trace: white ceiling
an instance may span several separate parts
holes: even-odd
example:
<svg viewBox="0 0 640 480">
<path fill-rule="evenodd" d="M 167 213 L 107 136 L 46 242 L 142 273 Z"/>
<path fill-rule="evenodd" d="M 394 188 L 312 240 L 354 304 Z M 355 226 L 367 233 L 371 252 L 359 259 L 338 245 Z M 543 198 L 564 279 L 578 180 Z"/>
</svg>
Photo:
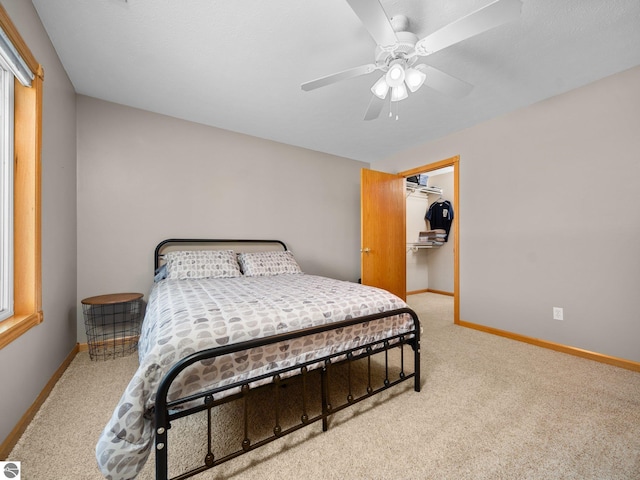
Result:
<svg viewBox="0 0 640 480">
<path fill-rule="evenodd" d="M 308 92 L 301 91 L 300 83 L 374 61 L 375 43 L 345 0 L 32 0 L 77 93 L 296 146 L 369 162 L 374 161 L 640 64 L 640 0 L 523 0 L 522 18 L 426 57 L 429 64 L 475 86 L 471 94 L 456 100 L 425 87 L 400 103 L 398 121 L 382 116 L 373 122 L 362 120 L 371 96 L 370 88 L 381 74 L 377 72 Z M 487 4 L 492 0 L 382 0 L 387 16 L 408 15 L 411 29 L 420 38 Z"/>
</svg>

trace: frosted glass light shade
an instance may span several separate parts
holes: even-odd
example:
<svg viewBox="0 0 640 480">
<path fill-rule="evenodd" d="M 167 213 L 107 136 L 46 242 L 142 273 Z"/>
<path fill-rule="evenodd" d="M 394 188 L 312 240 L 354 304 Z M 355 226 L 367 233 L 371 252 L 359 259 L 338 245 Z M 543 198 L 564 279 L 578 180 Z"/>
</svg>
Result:
<svg viewBox="0 0 640 480">
<path fill-rule="evenodd" d="M 396 102 L 407 98 L 408 97 L 408 93 L 404 83 L 401 83 L 400 85 L 392 87 L 391 100 L 392 102 Z"/>
<path fill-rule="evenodd" d="M 407 86 L 412 93 L 418 90 L 424 83 L 426 79 L 426 74 L 419 70 L 413 68 L 409 68 L 406 72 L 405 78 L 405 82 Z"/>
<path fill-rule="evenodd" d="M 389 86 L 386 81 L 385 74 L 372 86 L 371 90 L 374 95 L 381 99 L 385 99 L 387 95 L 389 90 Z"/>
<path fill-rule="evenodd" d="M 390 87 L 396 87 L 400 85 L 404 82 L 405 78 L 405 72 L 404 65 L 402 60 L 396 60 L 391 63 L 390 67 L 386 74 L 386 81 Z"/>
</svg>

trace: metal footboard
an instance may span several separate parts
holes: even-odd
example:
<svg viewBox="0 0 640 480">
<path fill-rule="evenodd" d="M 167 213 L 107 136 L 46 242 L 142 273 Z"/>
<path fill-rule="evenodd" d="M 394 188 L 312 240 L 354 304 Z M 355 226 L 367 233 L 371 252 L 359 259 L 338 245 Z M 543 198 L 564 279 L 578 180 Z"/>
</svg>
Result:
<svg viewBox="0 0 640 480">
<path fill-rule="evenodd" d="M 395 310 L 301 330 L 197 352 L 181 360 L 165 375 L 158 388 L 155 407 L 155 434 L 156 478 L 162 480 L 168 479 L 168 433 L 172 421 L 200 412 L 207 412 L 207 451 L 200 465 L 172 479 L 188 478 L 223 463 L 318 421 L 322 421 L 322 428 L 325 432 L 328 427 L 328 418 L 333 414 L 407 380 L 414 379 L 414 391 L 420 392 L 420 324 L 416 313 L 407 307 Z M 220 356 L 364 323 L 383 319 L 402 314 L 409 314 L 413 320 L 412 330 L 272 372 L 170 401 L 167 398 L 171 384 L 180 373 L 194 363 Z M 212 409 L 233 401 L 238 401 L 242 404 L 244 438 L 233 452 L 217 457 L 213 450 Z M 254 390 L 266 388 L 271 388 L 275 405 L 272 434 L 264 438 L 251 439 L 248 410 Z M 292 425 L 281 425 L 281 393 L 284 384 L 294 377 L 300 379 L 302 386 L 299 421 Z M 309 381 L 313 370 L 320 370 L 320 412 L 311 413 Z M 332 392 L 331 384 L 332 372 L 337 365 L 346 369 L 346 394 L 340 398 Z M 366 386 L 356 389 L 352 373 L 352 366 L 359 360 L 366 363 Z M 372 359 L 374 355 L 384 356 L 382 385 L 377 386 L 372 383 Z M 399 371 L 391 372 L 389 354 L 392 349 L 400 349 Z M 412 349 L 413 367 L 406 372 L 406 348 Z M 265 384 L 258 387 L 251 386 Z"/>
</svg>

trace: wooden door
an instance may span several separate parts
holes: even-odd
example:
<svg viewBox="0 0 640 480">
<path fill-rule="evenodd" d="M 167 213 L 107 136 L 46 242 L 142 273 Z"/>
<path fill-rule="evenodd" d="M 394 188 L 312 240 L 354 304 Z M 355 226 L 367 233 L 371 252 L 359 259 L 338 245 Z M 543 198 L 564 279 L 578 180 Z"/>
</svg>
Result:
<svg viewBox="0 0 640 480">
<path fill-rule="evenodd" d="M 406 301 L 406 202 L 404 192 L 404 178 L 398 175 L 362 169 L 361 176 L 361 270 L 362 284 L 384 288 Z"/>
</svg>

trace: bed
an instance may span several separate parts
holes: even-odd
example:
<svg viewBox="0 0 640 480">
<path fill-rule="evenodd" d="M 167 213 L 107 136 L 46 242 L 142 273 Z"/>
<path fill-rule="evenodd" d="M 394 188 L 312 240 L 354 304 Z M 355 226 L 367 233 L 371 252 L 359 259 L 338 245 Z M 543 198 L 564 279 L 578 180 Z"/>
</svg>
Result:
<svg viewBox="0 0 640 480">
<path fill-rule="evenodd" d="M 170 239 L 159 243 L 154 252 L 155 279 L 149 297 L 139 341 L 139 366 L 97 442 L 96 457 L 102 474 L 110 480 L 135 478 L 151 453 L 155 451 L 156 479 L 169 479 L 169 432 L 174 422 L 189 416 L 204 415 L 206 426 L 205 451 L 197 463 L 172 478 L 188 478 L 316 422 L 321 422 L 323 431 L 328 429 L 330 415 L 412 378 L 415 392 L 420 392 L 420 328 L 418 316 L 399 298 L 387 291 L 354 283 L 304 273 L 285 244 L 278 240 L 226 240 Z M 230 452 L 215 452 L 215 439 L 225 433 L 212 431 L 212 419 L 218 408 L 230 402 L 240 403 L 242 437 Z M 271 433 L 263 438 L 254 438 L 249 423 L 250 403 L 258 392 L 268 392 L 275 406 Z M 283 425 L 281 403 L 293 390 L 285 391 L 288 381 L 298 380 L 302 387 L 295 401 L 300 410 L 297 423 Z M 364 367 L 363 386 L 354 386 L 356 364 Z M 380 381 L 374 381 L 372 372 L 381 375 Z"/>
</svg>

